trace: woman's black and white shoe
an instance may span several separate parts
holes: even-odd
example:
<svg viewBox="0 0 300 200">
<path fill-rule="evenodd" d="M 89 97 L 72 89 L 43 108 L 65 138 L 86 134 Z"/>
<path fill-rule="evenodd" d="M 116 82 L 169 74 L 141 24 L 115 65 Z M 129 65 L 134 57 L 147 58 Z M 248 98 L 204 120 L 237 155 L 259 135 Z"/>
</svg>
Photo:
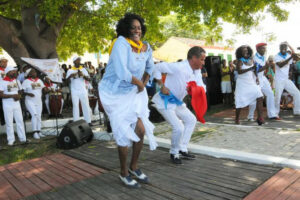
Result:
<svg viewBox="0 0 300 200">
<path fill-rule="evenodd" d="M 133 188 L 140 188 L 141 186 L 136 180 L 132 179 L 130 175 L 124 177 L 120 175 L 119 176 L 120 178 L 123 183 L 127 186 Z"/>
<path fill-rule="evenodd" d="M 181 159 L 180 158 L 179 154 L 170 154 L 171 161 L 175 164 L 177 164 L 181 165 L 182 163 Z"/>
<path fill-rule="evenodd" d="M 139 181 L 146 184 L 149 183 L 149 180 L 147 176 L 139 169 L 133 170 L 130 169 L 128 170 L 131 175 L 135 176 L 138 180 Z"/>
</svg>

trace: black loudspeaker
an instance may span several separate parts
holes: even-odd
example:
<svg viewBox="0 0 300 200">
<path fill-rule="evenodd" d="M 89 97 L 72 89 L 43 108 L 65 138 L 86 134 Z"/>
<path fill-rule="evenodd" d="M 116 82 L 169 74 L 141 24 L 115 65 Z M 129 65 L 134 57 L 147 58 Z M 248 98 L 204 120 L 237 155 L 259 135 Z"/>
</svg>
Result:
<svg viewBox="0 0 300 200">
<path fill-rule="evenodd" d="M 80 120 L 66 124 L 64 128 L 62 130 L 57 139 L 57 147 L 59 148 L 66 149 L 70 149 L 75 148 L 79 146 L 92 140 L 93 136 L 93 133 L 89 125 L 90 124 L 87 124 L 85 120 Z"/>
<path fill-rule="evenodd" d="M 205 60 L 205 67 L 207 71 L 208 75 L 208 77 L 217 77 L 215 76 L 219 77 L 221 76 L 220 72 L 221 68 L 221 57 L 219 56 L 207 56 Z"/>
<path fill-rule="evenodd" d="M 208 75 L 207 85 L 208 105 L 212 105 L 221 104 L 222 102 L 221 83 L 221 57 L 219 56 L 207 56 L 205 62 L 205 67 L 207 71 Z"/>
</svg>

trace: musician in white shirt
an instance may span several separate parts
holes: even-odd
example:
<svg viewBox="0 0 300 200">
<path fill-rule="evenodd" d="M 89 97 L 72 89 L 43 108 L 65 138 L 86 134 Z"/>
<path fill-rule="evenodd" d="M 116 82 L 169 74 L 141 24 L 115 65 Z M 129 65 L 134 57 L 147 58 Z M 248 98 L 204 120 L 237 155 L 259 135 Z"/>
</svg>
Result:
<svg viewBox="0 0 300 200">
<path fill-rule="evenodd" d="M 10 66 L 9 66 L 5 68 L 5 72 L 6 76 L 0 82 L 0 98 L 2 98 L 2 101 L 4 114 L 6 125 L 6 131 L 7 135 L 8 145 L 11 146 L 14 144 L 15 140 L 14 129 L 13 124 L 13 120 L 15 120 L 17 128 L 17 133 L 19 140 L 22 144 L 26 142 L 26 137 L 24 125 L 23 120 L 22 112 L 20 104 L 20 100 L 21 96 L 19 93 L 22 88 L 21 84 L 17 79 L 16 81 L 17 73 L 17 68 Z"/>
<path fill-rule="evenodd" d="M 26 79 L 22 82 L 22 87 L 24 91 L 25 99 L 25 104 L 27 109 L 30 113 L 31 117 L 33 136 L 36 139 L 40 139 L 40 137 L 44 137 L 44 136 L 41 132 L 42 118 L 41 120 L 42 114 L 42 106 L 43 108 L 42 99 L 42 92 L 45 87 L 43 81 L 38 78 L 36 70 L 32 68 L 30 68 L 26 70 L 25 74 L 24 74 Z"/>
<path fill-rule="evenodd" d="M 80 62 L 81 58 L 79 57 L 74 57 L 73 60 L 74 63 L 74 67 L 73 67 L 67 71 L 67 76 L 66 74 L 67 81 L 70 81 L 71 95 L 73 107 L 73 120 L 75 121 L 79 120 L 80 115 L 79 114 L 79 100 L 81 103 L 84 118 L 87 123 L 91 124 L 91 114 L 89 104 L 88 96 L 88 92 L 86 88 L 86 84 L 85 81 L 89 81 L 89 75 L 87 71 L 84 67 L 80 65 Z"/>
</svg>

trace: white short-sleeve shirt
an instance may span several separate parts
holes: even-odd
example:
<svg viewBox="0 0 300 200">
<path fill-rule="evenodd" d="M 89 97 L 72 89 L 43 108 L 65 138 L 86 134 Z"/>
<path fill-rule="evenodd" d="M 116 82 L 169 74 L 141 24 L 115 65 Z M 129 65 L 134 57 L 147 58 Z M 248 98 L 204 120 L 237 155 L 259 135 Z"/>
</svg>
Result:
<svg viewBox="0 0 300 200">
<path fill-rule="evenodd" d="M 286 65 L 281 68 L 276 64 L 274 65 L 276 66 L 275 69 L 275 79 L 276 81 L 287 80 L 289 79 L 289 72 L 290 64 L 292 64 L 293 60 L 292 58 Z M 283 61 L 291 57 L 291 55 L 287 55 L 286 58 L 284 58 L 278 54 L 274 57 L 274 59 L 275 63 Z"/>
<path fill-rule="evenodd" d="M 43 82 L 39 79 L 34 80 L 30 79 L 26 79 L 22 84 L 22 87 L 26 93 L 30 93 L 34 94 L 34 97 L 31 97 L 27 95 L 25 98 L 26 101 L 30 101 L 34 102 L 39 103 L 42 101 L 42 90 L 45 86 Z"/>
<path fill-rule="evenodd" d="M 10 95 L 18 94 L 19 90 L 23 89 L 22 88 L 21 84 L 18 80 L 14 79 L 13 81 L 9 81 L 3 80 L 0 81 L 0 91 L 3 91 L 3 94 Z M 19 103 L 19 101 L 16 101 L 12 98 L 3 98 L 2 101 L 4 106 L 14 105 L 15 103 Z"/>
<path fill-rule="evenodd" d="M 72 92 L 79 93 L 85 91 L 87 91 L 86 86 L 85 79 L 82 77 L 78 77 L 78 75 L 75 77 L 70 79 L 71 81 L 70 85 L 71 91 Z M 78 73 L 79 70 L 77 70 L 69 69 L 67 72 L 66 78 L 67 78 L 71 75 L 75 73 Z M 80 69 L 80 70 L 84 75 L 85 76 L 89 77 L 89 75 L 86 69 L 84 68 Z"/>
</svg>

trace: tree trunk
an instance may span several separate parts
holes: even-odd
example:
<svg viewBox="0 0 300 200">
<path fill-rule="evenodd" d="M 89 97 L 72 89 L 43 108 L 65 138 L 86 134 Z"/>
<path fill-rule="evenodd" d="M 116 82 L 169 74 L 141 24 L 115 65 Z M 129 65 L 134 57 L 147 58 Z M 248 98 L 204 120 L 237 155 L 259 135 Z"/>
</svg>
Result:
<svg viewBox="0 0 300 200">
<path fill-rule="evenodd" d="M 59 30 L 56 26 L 51 26 L 44 20 L 39 18 L 38 12 L 37 8 L 24 8 L 21 13 L 22 19 L 19 21 L 0 16 L 0 45 L 15 61 L 19 65 L 23 63 L 20 57 L 27 57 L 40 59 L 57 58 L 58 56 L 56 50 L 56 42 Z"/>
</svg>

